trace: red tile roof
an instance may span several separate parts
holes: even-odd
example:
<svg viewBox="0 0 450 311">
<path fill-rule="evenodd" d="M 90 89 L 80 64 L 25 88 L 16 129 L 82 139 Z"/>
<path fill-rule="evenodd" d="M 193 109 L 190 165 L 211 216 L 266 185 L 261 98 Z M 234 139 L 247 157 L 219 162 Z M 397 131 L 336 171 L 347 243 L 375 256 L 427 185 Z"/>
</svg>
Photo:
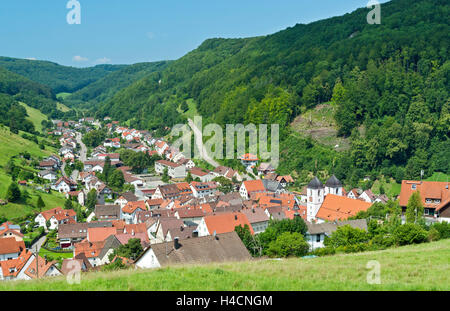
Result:
<svg viewBox="0 0 450 311">
<path fill-rule="evenodd" d="M 361 211 L 365 211 L 373 204 L 361 200 L 349 198 L 332 194 L 327 194 L 316 216 L 318 218 L 325 220 L 331 221 L 340 220 L 344 220 L 349 217 L 356 216 L 357 213 Z"/>
<path fill-rule="evenodd" d="M 139 208 L 144 211 L 148 210 L 147 209 L 145 202 L 146 201 L 136 201 L 134 202 L 129 202 L 123 207 L 122 211 L 125 213 L 131 214 L 133 213 Z"/>
<path fill-rule="evenodd" d="M 214 231 L 218 234 L 231 232 L 235 230 L 235 227 L 241 225 L 243 228 L 247 224 L 252 234 L 254 234 L 253 230 L 245 214 L 238 212 L 233 212 L 231 213 L 222 213 L 214 215 L 206 216 L 204 218 L 207 227 L 210 234 L 213 235 Z"/>
<path fill-rule="evenodd" d="M 263 183 L 262 180 L 248 180 L 250 181 L 245 181 L 243 182 L 244 186 L 246 189 L 248 194 L 250 194 L 252 192 L 260 192 L 265 191 L 265 188 Z"/>
<path fill-rule="evenodd" d="M 114 235 L 117 234 L 117 229 L 114 227 L 99 227 L 95 228 L 88 228 L 88 238 L 87 238 L 89 242 L 98 242 L 106 240 L 110 235 Z"/>
<path fill-rule="evenodd" d="M 415 181 L 403 180 L 402 182 L 399 203 L 403 207 L 407 206 L 408 201 L 410 197 L 415 191 L 419 191 L 421 196 L 423 205 L 430 208 L 437 208 L 443 201 L 447 200 L 450 196 L 450 191 L 448 188 L 449 183 L 445 182 L 419 181 Z M 433 199 L 433 203 L 426 203 L 426 199 Z M 434 200 L 440 200 L 440 203 L 434 203 Z M 416 189 L 412 189 L 413 185 L 415 185 Z"/>
</svg>

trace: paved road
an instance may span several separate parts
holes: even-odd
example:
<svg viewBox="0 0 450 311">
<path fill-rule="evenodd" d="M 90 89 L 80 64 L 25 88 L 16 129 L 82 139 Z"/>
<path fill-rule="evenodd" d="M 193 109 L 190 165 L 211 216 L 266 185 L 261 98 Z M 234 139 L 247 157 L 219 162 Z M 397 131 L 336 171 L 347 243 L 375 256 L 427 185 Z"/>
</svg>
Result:
<svg viewBox="0 0 450 311">
<path fill-rule="evenodd" d="M 31 246 L 31 250 L 34 251 L 36 250 L 36 246 L 37 248 L 38 253 L 40 249 L 42 245 L 43 245 L 46 238 L 45 234 L 44 236 L 43 236 Z"/>
<path fill-rule="evenodd" d="M 221 166 L 220 165 L 220 164 L 210 157 L 207 152 L 205 147 L 204 146 L 202 140 L 202 134 L 201 132 L 191 119 L 188 119 L 189 125 L 193 130 L 195 134 L 195 143 L 197 147 L 200 152 L 201 158 L 211 165 L 215 167 Z"/>
<path fill-rule="evenodd" d="M 86 161 L 87 149 L 85 145 L 82 141 L 82 137 L 81 133 L 77 132 L 76 139 L 77 142 L 80 146 L 80 161 L 82 162 Z"/>
</svg>

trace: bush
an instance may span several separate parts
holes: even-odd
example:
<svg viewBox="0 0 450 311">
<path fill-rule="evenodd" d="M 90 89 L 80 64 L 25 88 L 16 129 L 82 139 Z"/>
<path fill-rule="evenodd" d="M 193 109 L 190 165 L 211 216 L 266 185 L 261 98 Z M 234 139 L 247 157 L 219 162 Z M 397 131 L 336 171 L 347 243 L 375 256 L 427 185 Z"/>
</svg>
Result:
<svg viewBox="0 0 450 311">
<path fill-rule="evenodd" d="M 442 222 L 438 223 L 434 223 L 431 227 L 430 229 L 435 229 L 439 232 L 440 238 L 441 239 L 446 239 L 450 238 L 450 223 L 446 222 Z"/>
<path fill-rule="evenodd" d="M 367 243 L 369 239 L 367 232 L 363 230 L 358 228 L 354 228 L 349 225 L 345 225 L 338 228 L 330 237 L 326 237 L 324 242 L 325 246 L 330 246 L 336 248 L 343 246 L 347 246 L 364 243 Z"/>
<path fill-rule="evenodd" d="M 349 253 L 362 252 L 368 250 L 369 247 L 367 243 L 359 243 L 355 244 L 352 244 L 343 246 L 343 245 L 336 248 L 336 252 L 341 253 Z"/>
<path fill-rule="evenodd" d="M 267 250 L 267 254 L 271 257 L 285 257 L 294 256 L 299 257 L 303 256 L 307 254 L 309 250 L 309 245 L 304 239 L 302 234 L 296 232 L 292 233 L 288 232 L 284 232 L 274 241 L 270 242 Z"/>
<path fill-rule="evenodd" d="M 395 239 L 392 235 L 388 234 L 379 234 L 377 235 L 376 235 L 370 240 L 369 245 L 371 249 L 375 250 L 379 249 L 383 249 L 391 247 L 395 245 Z"/>
<path fill-rule="evenodd" d="M 402 225 L 401 225 L 395 229 L 394 234 L 395 241 L 397 245 L 402 246 L 402 245 L 417 244 L 425 242 L 428 240 L 428 232 L 421 227 L 420 225 L 411 223 L 407 223 Z"/>
<path fill-rule="evenodd" d="M 323 256 L 334 255 L 336 252 L 335 248 L 331 247 L 322 247 L 324 248 L 319 248 L 313 251 L 312 254 L 312 255 L 321 256 L 319 257 Z"/>
<path fill-rule="evenodd" d="M 434 228 L 431 228 L 428 232 L 428 241 L 432 242 L 433 241 L 438 241 L 440 238 L 440 234 L 438 230 Z"/>
</svg>

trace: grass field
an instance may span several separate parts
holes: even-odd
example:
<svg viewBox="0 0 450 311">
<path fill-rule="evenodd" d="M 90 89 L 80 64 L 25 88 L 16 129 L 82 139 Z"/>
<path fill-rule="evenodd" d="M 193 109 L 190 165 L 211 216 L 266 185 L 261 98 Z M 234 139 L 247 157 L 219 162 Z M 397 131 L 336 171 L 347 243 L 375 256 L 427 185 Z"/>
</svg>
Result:
<svg viewBox="0 0 450 311">
<path fill-rule="evenodd" d="M 42 127 L 41 122 L 48 119 L 42 112 L 37 109 L 31 107 L 21 102 L 20 104 L 25 107 L 26 110 L 28 115 L 27 119 L 31 121 L 34 124 L 35 128 L 38 132 L 42 132 Z"/>
<path fill-rule="evenodd" d="M 71 111 L 70 110 L 70 108 L 61 103 L 58 102 L 57 105 L 57 109 L 63 112 Z"/>
<path fill-rule="evenodd" d="M 66 291 L 81 290 L 153 290 L 160 291 L 169 290 L 182 291 L 243 290 L 257 291 L 261 290 L 274 291 L 333 290 L 450 290 L 449 262 L 450 254 L 450 239 L 436 242 L 381 251 L 305 259 L 270 260 L 238 263 L 213 264 L 202 266 L 171 267 L 152 270 L 129 270 L 113 272 L 101 272 L 82 274 L 80 284 L 69 285 L 64 277 L 34 281 L 0 282 L 0 290 Z M 367 277 L 369 271 L 367 263 L 374 260 L 380 262 L 380 284 L 368 284 Z"/>
<path fill-rule="evenodd" d="M 69 253 L 62 253 L 52 252 L 47 250 L 43 248 L 42 247 L 39 251 L 39 255 L 42 257 L 46 256 L 44 255 L 50 256 L 53 258 L 59 258 L 57 257 L 66 258 L 73 258 L 73 252 Z"/>
<path fill-rule="evenodd" d="M 444 173 L 439 172 L 435 172 L 432 176 L 426 179 L 426 181 L 431 181 L 446 182 L 450 181 L 450 175 L 448 175 Z"/>
<path fill-rule="evenodd" d="M 371 189 L 374 194 L 380 194 L 380 186 L 382 185 L 385 191 L 385 194 L 390 198 L 394 198 L 400 194 L 401 188 L 401 184 L 397 183 L 394 179 L 391 179 L 389 183 L 387 183 L 384 181 L 380 182 L 380 180 L 376 180 L 373 185 Z"/>
</svg>

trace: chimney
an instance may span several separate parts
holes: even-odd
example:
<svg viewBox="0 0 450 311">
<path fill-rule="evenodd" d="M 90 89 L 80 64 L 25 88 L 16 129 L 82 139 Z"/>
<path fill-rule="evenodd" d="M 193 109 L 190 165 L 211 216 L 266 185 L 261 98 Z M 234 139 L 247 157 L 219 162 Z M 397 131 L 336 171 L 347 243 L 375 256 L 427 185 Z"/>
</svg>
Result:
<svg viewBox="0 0 450 311">
<path fill-rule="evenodd" d="M 175 237 L 174 240 L 174 247 L 176 250 L 180 248 L 181 246 L 181 244 L 179 242 L 179 237 Z"/>
</svg>

